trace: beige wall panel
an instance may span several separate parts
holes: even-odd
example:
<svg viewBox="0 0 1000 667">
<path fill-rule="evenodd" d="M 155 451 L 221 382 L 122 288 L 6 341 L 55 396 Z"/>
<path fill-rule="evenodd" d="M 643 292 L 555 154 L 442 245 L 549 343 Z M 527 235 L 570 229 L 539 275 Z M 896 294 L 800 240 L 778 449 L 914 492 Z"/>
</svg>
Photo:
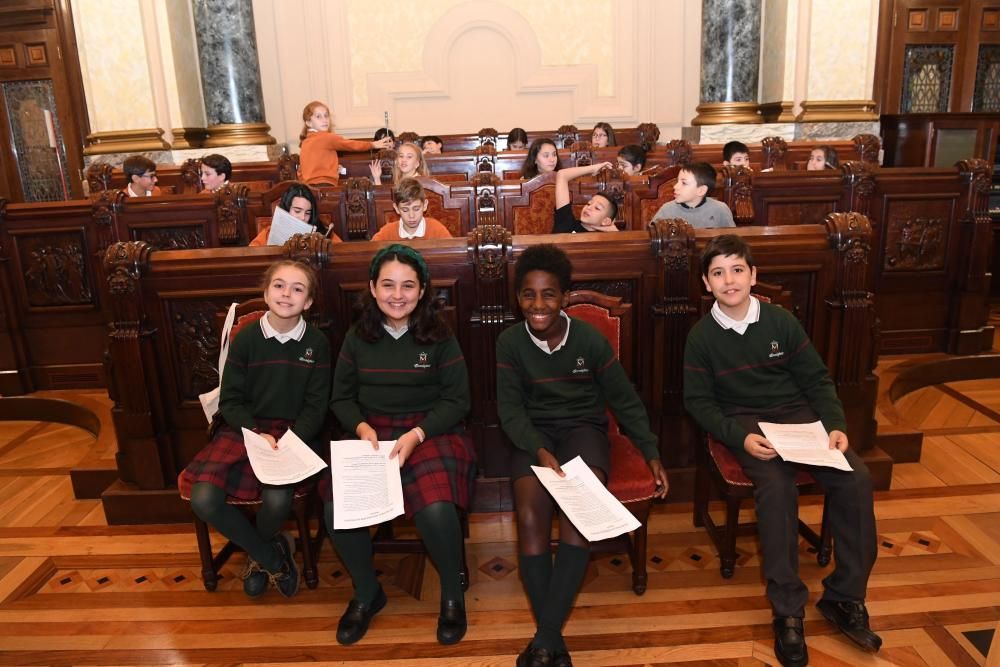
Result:
<svg viewBox="0 0 1000 667">
<path fill-rule="evenodd" d="M 808 81 L 805 100 L 862 100 L 871 98 L 874 66 L 872 41 L 877 33 L 872 27 L 877 21 L 877 3 L 872 0 L 839 0 L 835 2 L 823 0 L 811 2 L 808 68 Z M 835 30 L 833 26 L 851 26 L 851 29 Z"/>
</svg>

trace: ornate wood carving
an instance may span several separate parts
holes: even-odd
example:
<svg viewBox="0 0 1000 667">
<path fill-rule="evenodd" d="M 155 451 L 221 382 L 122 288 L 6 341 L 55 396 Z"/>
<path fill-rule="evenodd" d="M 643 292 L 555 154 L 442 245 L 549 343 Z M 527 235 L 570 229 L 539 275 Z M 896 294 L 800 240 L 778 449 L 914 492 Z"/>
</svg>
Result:
<svg viewBox="0 0 1000 667">
<path fill-rule="evenodd" d="M 309 234 L 297 234 L 288 239 L 283 246 L 286 257 L 308 264 L 318 272 L 327 264 L 332 253 L 333 242 L 321 234 L 314 232 Z"/>
<path fill-rule="evenodd" d="M 638 125 L 637 129 L 639 134 L 639 144 L 648 152 L 654 148 L 660 136 L 660 131 L 658 127 L 655 123 L 646 122 Z"/>
<path fill-rule="evenodd" d="M 617 215 L 614 222 L 621 228 L 629 229 L 631 222 L 628 218 L 625 203 L 627 184 L 625 174 L 616 166 L 610 169 L 605 168 L 599 172 L 596 178 L 598 191 L 612 199 L 617 205 Z"/>
<path fill-rule="evenodd" d="M 959 293 L 954 303 L 948 347 L 952 354 L 978 353 L 992 348 L 993 327 L 983 323 L 983 314 L 989 312 L 990 292 L 990 256 L 994 241 L 988 204 L 992 173 L 992 165 L 978 158 L 959 162 L 958 167 L 962 184 L 962 197 L 965 204 L 962 219 L 959 256 L 964 260 L 963 269 L 959 275 Z M 993 259 L 995 267 L 998 260 Z"/>
<path fill-rule="evenodd" d="M 205 300 L 179 299 L 168 302 L 169 319 L 171 331 L 170 339 L 178 361 L 175 367 L 177 375 L 176 379 L 181 400 L 196 401 L 199 394 L 207 392 L 219 384 L 219 377 L 216 367 L 218 359 L 220 341 L 215 320 L 217 313 L 226 307 L 224 303 Z"/>
<path fill-rule="evenodd" d="M 488 128 L 481 128 L 477 134 L 480 146 L 490 145 L 496 148 L 498 141 L 498 133 L 496 129 L 487 127 Z"/>
<path fill-rule="evenodd" d="M 470 260 L 476 268 L 476 273 L 480 281 L 489 283 L 501 279 L 505 274 L 507 263 L 512 261 L 512 235 L 510 231 L 502 227 L 493 225 L 479 225 L 468 234 L 468 249 Z"/>
<path fill-rule="evenodd" d="M 277 168 L 279 181 L 284 181 L 297 180 L 299 168 L 300 156 L 297 154 L 285 154 L 280 157 L 277 162 Z"/>
<path fill-rule="evenodd" d="M 858 160 L 862 162 L 878 166 L 879 162 L 879 154 L 881 147 L 881 141 L 880 137 L 870 134 L 859 134 L 852 138 Z"/>
<path fill-rule="evenodd" d="M 380 162 L 381 170 L 381 178 L 383 183 L 392 183 L 392 178 L 393 166 L 397 156 L 397 151 L 393 148 L 379 149 L 378 158 Z"/>
<path fill-rule="evenodd" d="M 624 303 L 633 303 L 634 299 L 634 281 L 628 280 L 611 280 L 607 281 L 595 280 L 588 281 L 573 281 L 571 287 L 571 291 L 586 290 L 596 292 L 614 297 L 620 297 Z"/>
<path fill-rule="evenodd" d="M 181 165 L 180 172 L 180 176 L 184 192 L 189 192 L 193 193 L 201 190 L 201 180 L 200 175 L 201 159 L 192 158 L 187 160 Z"/>
<path fill-rule="evenodd" d="M 207 246 L 200 227 L 185 226 L 187 227 L 173 227 L 139 228 L 133 230 L 134 240 L 146 242 L 151 247 L 157 250 L 181 250 L 203 248 Z"/>
<path fill-rule="evenodd" d="M 666 143 L 666 152 L 667 156 L 664 162 L 664 166 L 679 166 L 687 164 L 692 161 L 692 151 L 690 143 L 682 139 L 675 139 Z"/>
<path fill-rule="evenodd" d="M 474 149 L 475 161 L 475 169 L 476 173 L 485 173 L 494 174 L 496 171 L 496 149 L 495 144 L 484 144 Z"/>
<path fill-rule="evenodd" d="M 724 187 L 724 198 L 731 211 L 736 225 L 753 225 L 755 219 L 753 206 L 752 173 L 748 168 L 730 165 L 722 167 L 722 172 Z"/>
<path fill-rule="evenodd" d="M 579 140 L 579 129 L 574 125 L 563 125 L 558 128 L 556 140 L 558 147 L 565 148 L 569 148 L 570 147 Z"/>
<path fill-rule="evenodd" d="M 111 165 L 103 162 L 94 162 L 86 169 L 85 176 L 91 194 L 111 189 L 111 184 L 113 169 Z"/>
<path fill-rule="evenodd" d="M 570 162 L 575 166 L 588 166 L 593 164 L 593 149 L 592 144 L 588 141 L 578 141 L 573 144 L 570 149 Z"/>
<path fill-rule="evenodd" d="M 250 240 L 246 238 L 247 220 L 247 212 L 246 208 L 249 192 L 248 188 L 244 185 L 230 183 L 214 194 L 217 210 L 218 237 L 221 245 L 241 245 L 246 243 Z"/>
<path fill-rule="evenodd" d="M 35 236 L 20 236 L 17 243 L 20 265 L 24 275 L 24 281 L 29 305 L 33 307 L 45 307 L 94 303 L 85 254 L 86 241 L 82 233 L 74 232 L 40 234 Z"/>
<path fill-rule="evenodd" d="M 651 239 L 651 245 L 654 255 L 661 259 L 668 271 L 686 271 L 689 267 L 689 257 L 693 251 L 694 245 L 694 232 L 690 224 L 681 219 L 660 219 L 650 223 L 648 227 Z"/>
<path fill-rule="evenodd" d="M 863 162 L 848 161 L 841 164 L 841 169 L 847 202 L 848 210 L 870 216 L 871 201 L 875 190 L 875 179 L 867 164 Z"/>
<path fill-rule="evenodd" d="M 476 226 L 497 225 L 497 202 L 496 189 L 499 179 L 495 174 L 487 172 L 479 172 L 474 182 L 476 214 Z"/>
<path fill-rule="evenodd" d="M 947 225 L 947 219 L 919 217 L 905 219 L 891 217 L 887 226 L 884 270 L 888 272 L 895 271 L 942 271 L 944 267 L 946 245 L 944 235 Z"/>
<path fill-rule="evenodd" d="M 368 238 L 369 229 L 371 224 L 371 208 L 373 200 L 373 188 L 372 183 L 368 178 L 358 177 L 351 177 L 343 181 L 345 214 L 347 229 L 347 240 L 364 239 Z"/>
<path fill-rule="evenodd" d="M 117 214 L 126 196 L 121 190 L 102 190 L 92 197 L 91 204 L 91 216 L 94 224 L 99 252 L 103 251 L 117 240 Z"/>
<path fill-rule="evenodd" d="M 766 137 L 761 141 L 763 158 L 762 163 L 762 169 L 784 169 L 786 166 L 786 159 L 788 148 L 786 141 L 782 138 L 777 136 Z"/>
<path fill-rule="evenodd" d="M 104 268 L 109 290 L 112 296 L 121 297 L 134 293 L 136 282 L 139 278 L 142 270 L 148 266 L 149 258 L 152 248 L 146 243 L 140 241 L 117 242 L 106 250 L 104 257 Z"/>
</svg>

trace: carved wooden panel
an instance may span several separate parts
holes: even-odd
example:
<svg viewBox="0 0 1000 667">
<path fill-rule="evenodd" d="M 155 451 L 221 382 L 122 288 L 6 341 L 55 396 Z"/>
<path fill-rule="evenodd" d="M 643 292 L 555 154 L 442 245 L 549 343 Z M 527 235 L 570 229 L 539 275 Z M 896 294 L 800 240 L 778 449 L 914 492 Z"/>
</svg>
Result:
<svg viewBox="0 0 1000 667">
<path fill-rule="evenodd" d="M 198 394 L 206 392 L 217 386 L 220 380 L 216 368 L 219 352 L 219 335 L 215 321 L 217 313 L 229 306 L 225 298 L 218 301 L 196 299 L 168 301 L 166 305 L 169 333 L 165 342 L 178 358 L 175 366 L 177 387 L 181 400 L 197 401 Z"/>
<path fill-rule="evenodd" d="M 48 64 L 47 50 L 45 43 L 32 43 L 25 44 L 26 64 L 30 66 L 43 66 Z"/>
<path fill-rule="evenodd" d="M 938 24 L 937 26 L 938 30 L 943 30 L 954 31 L 958 29 L 959 21 L 959 8 L 940 8 L 938 11 Z"/>
<path fill-rule="evenodd" d="M 908 29 L 912 31 L 926 30 L 928 25 L 928 11 L 925 7 L 921 9 L 911 9 L 908 13 Z"/>
<path fill-rule="evenodd" d="M 898 201 L 890 203 L 886 218 L 883 268 L 885 272 L 898 271 L 940 271 L 944 269 L 948 243 L 947 232 L 949 221 L 953 216 L 953 200 L 923 201 L 917 202 Z"/>
<path fill-rule="evenodd" d="M 85 254 L 86 243 L 83 233 L 74 231 L 17 237 L 17 246 L 20 264 L 23 274 L 28 303 L 32 307 L 45 307 L 94 303 L 92 281 L 88 274 L 88 263 Z"/>
<path fill-rule="evenodd" d="M 765 202 L 763 206 L 764 212 L 763 223 L 769 226 L 784 225 L 815 224 L 822 224 L 827 214 L 836 210 L 836 202 L 828 201 L 804 202 L 798 201 L 789 203 L 775 202 Z"/>
<path fill-rule="evenodd" d="M 635 285 L 633 280 L 592 280 L 588 281 L 573 281 L 571 285 L 571 291 L 586 290 L 598 292 L 610 296 L 622 297 L 623 303 L 632 303 L 634 298 L 634 293 Z"/>
<path fill-rule="evenodd" d="M 540 187 L 531 193 L 528 206 L 518 207 L 513 210 L 513 231 L 514 235 L 533 234 L 546 234 L 551 233 L 554 222 L 554 214 L 555 190 L 554 185 Z"/>
<path fill-rule="evenodd" d="M 1000 30 L 1000 9 L 988 8 L 983 10 L 982 17 L 982 22 L 981 29 L 985 31 L 995 31 Z"/>
<path fill-rule="evenodd" d="M 166 227 L 132 228 L 131 240 L 144 241 L 156 250 L 173 250 L 194 249 L 207 247 L 203 232 L 200 226 L 174 226 Z"/>
<path fill-rule="evenodd" d="M 0 46 L 0 68 L 17 68 L 18 64 L 17 65 L 16 49 L 12 46 L 7 45 L 3 46 Z"/>
</svg>

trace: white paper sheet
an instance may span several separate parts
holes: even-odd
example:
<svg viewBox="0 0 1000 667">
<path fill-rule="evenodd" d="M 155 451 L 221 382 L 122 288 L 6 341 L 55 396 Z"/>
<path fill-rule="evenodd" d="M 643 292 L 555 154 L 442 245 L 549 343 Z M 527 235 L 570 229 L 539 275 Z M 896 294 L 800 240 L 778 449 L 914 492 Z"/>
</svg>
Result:
<svg viewBox="0 0 1000 667">
<path fill-rule="evenodd" d="M 381 523 L 405 513 L 399 464 L 397 459 L 388 460 L 396 441 L 380 441 L 380 449 L 374 450 L 368 440 L 331 441 L 331 466 L 335 530 L 365 527 Z"/>
<path fill-rule="evenodd" d="M 322 459 L 294 433 L 290 429 L 277 441 L 278 449 L 272 449 L 268 442 L 262 436 L 243 427 L 242 431 L 249 460 L 255 475 L 263 484 L 278 485 L 292 484 L 307 478 L 326 467 Z"/>
<path fill-rule="evenodd" d="M 531 467 L 542 484 L 553 497 L 560 508 L 582 535 L 590 541 L 608 539 L 639 528 L 641 524 L 606 488 L 581 458 L 578 456 L 560 467 L 567 476 L 561 477 L 550 468 L 537 466 Z"/>
<path fill-rule="evenodd" d="M 829 435 L 820 421 L 803 424 L 782 424 L 763 422 L 758 423 L 762 432 L 783 460 L 812 465 L 830 467 L 846 471 L 852 470 L 843 453 L 836 449 L 829 449 Z"/>
<path fill-rule="evenodd" d="M 282 245 L 292 236 L 296 234 L 306 234 L 316 231 L 315 227 L 299 220 L 280 207 L 276 207 L 271 221 L 271 225 L 267 240 L 267 245 Z"/>
</svg>

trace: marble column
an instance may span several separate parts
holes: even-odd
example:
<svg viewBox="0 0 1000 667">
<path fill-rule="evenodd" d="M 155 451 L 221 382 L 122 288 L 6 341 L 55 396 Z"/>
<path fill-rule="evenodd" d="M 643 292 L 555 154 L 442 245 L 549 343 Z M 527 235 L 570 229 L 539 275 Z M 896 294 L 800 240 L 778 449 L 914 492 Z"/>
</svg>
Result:
<svg viewBox="0 0 1000 667">
<path fill-rule="evenodd" d="M 252 0 L 192 0 L 202 88 L 206 112 L 208 137 L 203 146 L 208 147 L 255 144 L 275 144 L 275 139 L 268 134 L 270 129 L 265 120 L 253 15 Z"/>
<path fill-rule="evenodd" d="M 760 55 L 761 18 L 761 0 L 702 0 L 702 14 L 701 103 L 697 108 L 698 114 L 691 124 L 698 125 L 730 123 L 761 123 L 757 101 Z"/>
</svg>

